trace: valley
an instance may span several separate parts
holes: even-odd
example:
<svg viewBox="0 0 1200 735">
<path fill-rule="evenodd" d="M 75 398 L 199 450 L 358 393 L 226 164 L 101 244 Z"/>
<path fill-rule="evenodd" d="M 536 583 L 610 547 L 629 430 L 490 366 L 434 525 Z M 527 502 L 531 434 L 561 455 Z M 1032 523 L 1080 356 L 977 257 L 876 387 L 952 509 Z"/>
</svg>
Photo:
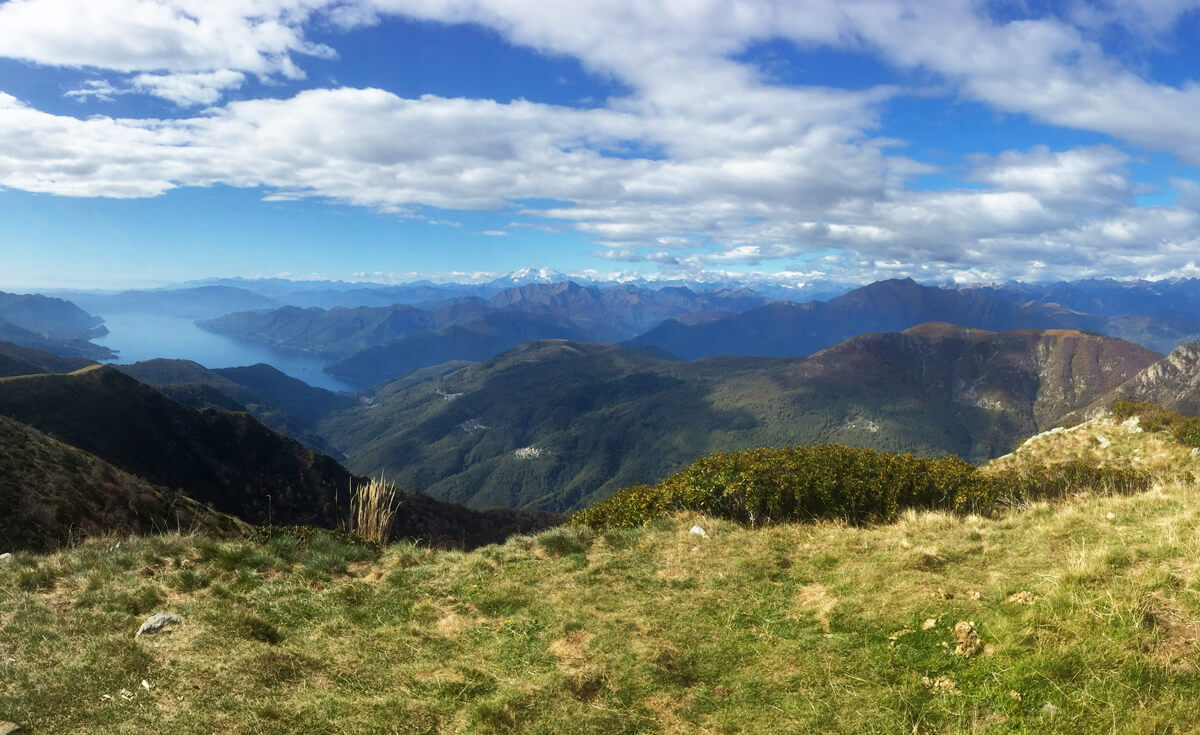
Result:
<svg viewBox="0 0 1200 735">
<path fill-rule="evenodd" d="M 155 309 L 162 328 L 142 329 L 149 316 L 133 311 L 111 315 L 114 325 L 140 334 L 139 360 L 116 368 L 171 399 L 142 414 L 167 412 L 176 403 L 214 417 L 246 415 L 345 469 L 334 484 L 348 488 L 351 477 L 384 476 L 406 489 L 472 508 L 506 507 L 565 513 L 588 507 L 623 487 L 656 482 L 709 452 L 832 442 L 924 456 L 957 455 L 977 464 L 1007 453 L 1029 435 L 1106 410 L 1121 397 L 1194 412 L 1195 368 L 1187 346 L 1165 358 L 1145 343 L 1172 348 L 1197 326 L 1185 316 L 1197 283 L 1140 284 L 1119 288 L 1109 281 L 1062 284 L 1036 292 L 1025 286 L 951 289 L 900 279 L 869 284 L 825 301 L 773 301 L 740 284 L 695 287 L 545 282 L 458 286 L 284 288 L 285 282 L 253 281 L 97 296 L 84 302 L 116 309 Z M 138 393 L 131 382 L 99 402 L 87 418 L 37 424 L 31 409 L 45 396 L 0 400 L 0 412 L 42 430 L 65 431 L 71 424 L 92 426 L 97 436 L 170 435 L 159 423 L 140 428 L 103 422 L 158 392 Z M 13 351 L 4 358 L 8 374 L 77 370 L 89 360 Z M 302 294 L 350 304 L 387 298 L 428 299 L 384 306 L 277 306 Z M 172 477 L 135 465 L 134 474 L 175 487 L 205 474 L 187 469 Z M 1132 323 L 1154 325 L 1140 344 L 1119 338 Z M 203 361 L 151 358 L 157 344 L 169 354 L 191 351 Z M 218 367 L 222 354 L 258 360 L 247 367 Z M 222 303 L 263 307 L 214 317 Z M 89 436 L 63 435 L 85 451 L 97 451 Z M 329 526 L 336 515 L 322 510 L 311 520 Z M 67 394 L 72 379 L 59 378 L 52 391 Z M 237 434 L 236 420 L 217 430 Z"/>
</svg>

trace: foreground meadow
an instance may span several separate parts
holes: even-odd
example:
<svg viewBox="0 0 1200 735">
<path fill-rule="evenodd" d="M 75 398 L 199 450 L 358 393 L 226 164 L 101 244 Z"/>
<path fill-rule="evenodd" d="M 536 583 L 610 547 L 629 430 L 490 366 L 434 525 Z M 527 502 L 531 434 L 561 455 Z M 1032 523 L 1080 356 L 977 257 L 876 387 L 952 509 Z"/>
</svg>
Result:
<svg viewBox="0 0 1200 735">
<path fill-rule="evenodd" d="M 1171 479 L 1146 492 L 1109 498 L 1085 494 L 984 517 L 908 511 L 892 524 L 860 528 L 828 522 L 753 529 L 688 513 L 601 535 L 570 526 L 469 553 L 436 551 L 405 543 L 375 550 L 334 536 L 281 533 L 253 540 L 220 541 L 189 535 L 94 540 L 48 557 L 19 554 L 0 566 L 0 716 L 34 733 L 397 733 L 1194 732 L 1200 694 L 1200 496 L 1194 483 Z M 142 620 L 158 611 L 176 613 L 184 622 L 156 635 L 134 636 Z"/>
</svg>

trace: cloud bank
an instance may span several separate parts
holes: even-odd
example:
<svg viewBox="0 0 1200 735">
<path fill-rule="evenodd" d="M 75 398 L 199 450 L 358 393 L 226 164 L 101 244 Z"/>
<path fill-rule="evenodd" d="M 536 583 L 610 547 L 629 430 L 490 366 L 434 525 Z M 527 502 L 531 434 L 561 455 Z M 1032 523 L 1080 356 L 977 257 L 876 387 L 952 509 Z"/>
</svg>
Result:
<svg viewBox="0 0 1200 735">
<path fill-rule="evenodd" d="M 179 105 L 180 115 L 165 119 L 55 116 L 0 91 L 0 187 L 76 197 L 155 197 L 176 188 L 226 185 L 267 190 L 267 198 L 329 200 L 411 217 L 446 210 L 508 210 L 539 219 L 546 230 L 569 228 L 589 235 L 600 260 L 653 264 L 670 271 L 774 265 L 856 280 L 903 273 L 932 278 L 979 279 L 1168 274 L 1194 270 L 1200 235 L 1200 186 L 1181 176 L 1176 204 L 1141 206 L 1132 169 L 1142 152 L 1164 153 L 1185 164 L 1200 165 L 1200 86 L 1157 83 L 1107 51 L 1100 39 L 1113 28 L 1155 44 L 1199 3 L 1077 4 L 1058 14 L 1026 17 L 977 2 L 906 2 L 902 0 L 663 0 L 578 0 L 569 4 L 506 0 L 11 0 L 0 5 L 0 55 L 34 65 L 83 69 L 101 76 L 66 94 L 93 102 L 130 94 L 157 96 Z M 348 31 L 394 17 L 490 27 L 512 44 L 580 60 L 590 71 L 617 79 L 630 91 L 592 108 L 436 96 L 404 98 L 384 89 L 310 88 L 283 99 L 227 100 L 248 78 L 303 80 L 306 58 L 335 58 L 335 48 L 309 40 L 314 28 Z M 855 90 L 777 84 L 740 56 L 754 43 L 782 38 L 800 47 L 867 54 L 903 71 L 931 74 L 945 95 L 1055 126 L 1101 134 L 1111 142 L 1064 149 L 1038 147 L 970 157 L 950 170 L 921 161 L 880 126 L 885 106 L 915 90 L 889 86 Z M 916 184 L 930 173 L 958 177 L 959 183 L 931 189 Z M 555 205 L 533 208 L 529 200 L 554 200 Z"/>
</svg>

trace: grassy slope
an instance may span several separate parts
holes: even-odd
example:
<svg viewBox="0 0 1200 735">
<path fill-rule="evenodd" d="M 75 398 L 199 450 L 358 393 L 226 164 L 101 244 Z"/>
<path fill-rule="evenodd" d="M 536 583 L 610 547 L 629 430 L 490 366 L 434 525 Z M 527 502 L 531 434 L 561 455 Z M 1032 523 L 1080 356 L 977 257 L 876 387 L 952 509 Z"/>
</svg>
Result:
<svg viewBox="0 0 1200 735">
<path fill-rule="evenodd" d="M 25 347 L 6 342 L 0 342 L 0 377 L 9 377 L 47 372 L 69 372 L 88 366 L 93 361 L 83 358 L 64 357 L 47 351 Z"/>
<path fill-rule="evenodd" d="M 339 457 L 339 453 L 324 440 L 314 434 L 314 427 L 320 418 L 332 411 L 348 408 L 356 402 L 352 397 L 310 386 L 265 364 L 217 369 L 208 369 L 194 362 L 184 360 L 157 359 L 115 367 L 145 384 L 151 385 L 178 402 L 196 409 L 215 407 L 236 411 L 247 411 L 261 422 L 319 452 Z"/>
<path fill-rule="evenodd" d="M 0 713 L 39 732 L 106 732 L 545 733 L 844 732 L 1194 732 L 1200 650 L 1200 494 L 1193 480 L 1169 479 L 1153 492 L 1124 497 L 1079 496 L 1058 505 L 1039 504 L 989 519 L 912 512 L 893 525 L 858 529 L 827 523 L 752 530 L 689 515 L 592 539 L 573 529 L 558 529 L 472 552 L 434 552 L 399 543 L 377 560 L 336 544 L 305 551 L 278 540 L 267 546 L 175 536 L 127 541 L 115 552 L 103 541 L 49 557 L 20 556 L 0 571 Z M 1117 432 L 1095 424 L 1079 432 L 1042 437 L 1018 452 L 1069 453 Z M 187 621 L 179 631 L 157 638 L 132 638 L 140 619 L 157 610 L 177 611 Z M 1106 448 L 1113 460 L 1157 454 L 1159 438 L 1124 432 Z M 973 620 L 986 649 L 969 657 L 955 655 L 952 627 Z M 687 533 L 694 521 L 708 529 L 708 541 Z M 1032 593 L 1032 605 L 1006 601 L 1020 592 Z"/>
<path fill-rule="evenodd" d="M 0 517 L 0 546 L 4 552 L 19 549 L 50 550 L 90 535 L 117 532 L 149 533 L 162 530 L 206 528 L 230 535 L 243 532 L 247 526 L 200 503 L 122 471 L 88 453 L 55 440 L 31 428 L 0 415 L 0 505 L 5 511 Z"/>
<path fill-rule="evenodd" d="M 332 526 L 339 521 L 353 477 L 332 459 L 314 452 L 260 424 L 246 414 L 188 408 L 108 366 L 97 365 L 69 374 L 0 378 L 0 413 L 88 452 L 132 474 L 214 506 L 219 510 L 255 523 L 282 522 Z"/>
</svg>

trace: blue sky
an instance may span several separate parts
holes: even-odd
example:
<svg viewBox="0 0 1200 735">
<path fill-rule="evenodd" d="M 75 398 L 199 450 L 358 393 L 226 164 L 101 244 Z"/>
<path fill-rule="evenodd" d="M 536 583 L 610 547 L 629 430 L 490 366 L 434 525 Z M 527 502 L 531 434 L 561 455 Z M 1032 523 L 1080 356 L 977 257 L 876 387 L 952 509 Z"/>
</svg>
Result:
<svg viewBox="0 0 1200 735">
<path fill-rule="evenodd" d="M 1200 89 L 1199 2 L 984 2 L 877 0 L 580 0 L 559 5 L 512 0 L 6 0 L 0 14 L 0 288 L 127 287 L 231 275 L 402 281 L 427 276 L 470 281 L 535 264 L 579 274 L 705 278 L 736 272 L 799 284 L 912 276 L 922 281 L 1198 276 L 1200 254 Z"/>
</svg>

